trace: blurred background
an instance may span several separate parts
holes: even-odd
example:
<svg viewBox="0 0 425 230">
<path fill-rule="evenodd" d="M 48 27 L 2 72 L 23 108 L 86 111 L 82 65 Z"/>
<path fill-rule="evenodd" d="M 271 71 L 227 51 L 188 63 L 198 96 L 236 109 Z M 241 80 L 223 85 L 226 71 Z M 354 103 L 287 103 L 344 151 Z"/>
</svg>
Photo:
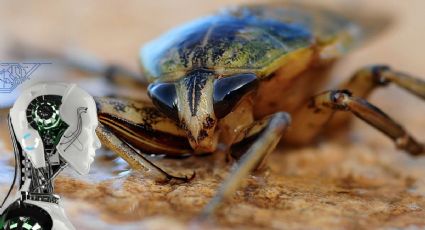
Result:
<svg viewBox="0 0 425 230">
<path fill-rule="evenodd" d="M 389 140 L 363 123 L 355 121 L 348 141 L 338 141 L 328 140 L 317 146 L 309 146 L 300 149 L 280 150 L 271 157 L 270 170 L 263 190 L 255 190 L 253 199 L 234 199 L 235 207 L 226 209 L 215 227 L 290 228 L 306 229 L 315 228 L 341 229 L 420 226 L 425 224 L 425 161 L 421 158 L 415 159 L 395 149 Z M 0 0 L 0 62 L 19 61 L 19 54 L 40 50 L 56 53 L 76 53 L 89 62 L 119 64 L 135 72 L 139 71 L 138 55 L 140 46 L 173 27 L 201 16 L 209 14 L 225 6 L 264 1 L 232 0 L 199 1 L 195 0 L 117 1 L 108 0 L 44 1 Z M 185 228 L 187 223 L 211 197 L 216 187 L 227 172 L 226 168 L 218 169 L 206 164 L 204 159 L 196 158 L 183 161 L 159 160 L 171 170 L 196 169 L 200 176 L 191 184 L 178 186 L 174 185 L 160 185 L 136 175 L 121 173 L 127 170 L 126 164 L 118 159 L 111 162 L 99 157 L 90 178 L 84 180 L 71 172 L 59 178 L 57 187 L 59 194 L 63 196 L 66 210 L 74 224 L 81 229 L 113 229 L 120 228 L 137 229 L 141 227 L 161 229 L 171 225 L 176 228 Z M 398 1 L 394 0 L 323 0 L 308 2 L 338 10 L 347 8 L 359 15 L 376 14 L 391 15 L 392 21 L 391 26 L 341 60 L 333 73 L 335 82 L 344 81 L 354 70 L 365 65 L 383 63 L 425 79 L 425 1 L 419 0 Z M 373 94 L 370 100 L 407 127 L 409 131 L 420 140 L 425 141 L 425 103 L 401 90 L 392 86 L 385 90 L 380 90 Z M 0 192 L 0 199 L 10 183 L 13 171 L 10 145 L 5 123 L 7 109 L 19 93 L 21 86 L 10 94 L 0 93 L 0 124 Z M 63 80 L 63 75 L 73 76 L 73 72 L 65 73 L 53 63 L 39 68 L 25 84 L 43 80 Z M 98 75 L 92 79 L 68 78 L 64 80 L 76 82 L 96 96 L 110 91 Z M 251 178 L 248 188 L 259 188 L 258 181 Z M 40 55 L 39 60 L 47 58 Z"/>
</svg>

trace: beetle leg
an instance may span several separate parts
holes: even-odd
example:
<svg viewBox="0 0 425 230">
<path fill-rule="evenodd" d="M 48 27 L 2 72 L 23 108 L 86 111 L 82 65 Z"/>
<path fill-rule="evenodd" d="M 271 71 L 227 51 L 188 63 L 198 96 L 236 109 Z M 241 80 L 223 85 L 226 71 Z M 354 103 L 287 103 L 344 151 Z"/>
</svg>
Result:
<svg viewBox="0 0 425 230">
<path fill-rule="evenodd" d="M 299 127 L 303 125 L 306 126 L 323 125 L 327 119 L 329 119 L 334 111 L 349 111 L 362 120 L 379 130 L 393 140 L 398 148 L 404 150 L 412 155 L 419 155 L 425 153 L 425 149 L 423 145 L 417 141 L 404 130 L 404 128 L 383 112 L 378 108 L 368 102 L 363 98 L 352 96 L 351 92 L 347 90 L 331 90 L 320 94 L 312 98 L 308 106 L 304 109 L 312 111 L 318 115 L 313 118 L 310 116 L 309 120 L 308 120 L 303 123 L 298 123 L 297 129 L 308 128 L 306 127 Z M 321 119 L 316 119 L 316 117 Z"/>
<path fill-rule="evenodd" d="M 355 95 L 363 98 L 367 98 L 373 90 L 379 87 L 383 87 L 387 86 L 392 83 L 398 86 L 423 99 L 425 99 L 425 81 L 416 77 L 414 77 L 408 74 L 390 69 L 388 66 L 378 65 L 367 67 L 362 68 L 355 73 L 349 80 L 341 85 L 338 89 L 347 89 L 351 91 Z M 330 126 L 338 126 L 347 122 L 350 118 L 349 114 L 338 114 L 331 122 Z"/>
<path fill-rule="evenodd" d="M 141 154 L 137 152 L 127 143 L 123 141 L 119 138 L 107 128 L 103 125 L 99 124 L 96 130 L 96 133 L 103 145 L 116 153 L 128 163 L 133 169 L 138 170 L 142 170 L 148 173 L 156 174 L 155 176 L 156 180 L 161 181 L 165 181 L 176 180 L 180 181 L 187 182 L 193 179 L 196 173 L 193 173 L 191 177 L 186 176 L 182 177 L 174 176 L 169 174 L 159 167 L 151 162 L 147 159 Z"/>
<path fill-rule="evenodd" d="M 247 177 L 250 172 L 260 165 L 267 155 L 272 152 L 290 123 L 290 117 L 288 113 L 280 112 L 255 123 L 244 131 L 243 133 L 247 138 L 259 135 L 255 141 L 240 159 L 237 167 L 232 170 L 229 177 L 226 179 L 220 187 L 217 193 L 207 205 L 202 212 L 199 217 L 200 220 L 204 220 L 214 213 L 220 205 L 240 187 L 243 180 Z"/>
<path fill-rule="evenodd" d="M 51 50 L 36 48 L 20 42 L 17 42 L 10 51 L 12 56 L 17 59 L 24 59 L 31 60 L 35 57 L 41 57 L 51 59 L 54 63 L 72 71 L 76 71 L 84 75 L 95 76 L 105 76 L 111 83 L 125 87 L 141 87 L 146 88 L 148 84 L 141 75 L 122 66 L 118 65 L 104 63 L 100 60 L 92 55 L 85 52 L 79 51 L 74 49 L 70 50 L 65 50 L 61 52 L 56 52 Z"/>
<path fill-rule="evenodd" d="M 355 95 L 361 97 L 367 97 L 371 92 L 374 88 L 381 86 L 386 86 L 390 83 L 393 83 L 398 86 L 402 88 L 423 99 L 425 99 L 425 81 L 423 80 L 408 74 L 390 69 L 388 66 L 378 65 L 374 65 L 376 66 L 366 67 L 361 69 L 354 74 L 348 82 L 343 84 L 340 88 L 343 89 L 348 89 Z"/>
<path fill-rule="evenodd" d="M 139 87 L 147 87 L 148 83 L 144 81 L 141 75 L 124 67 L 119 65 L 113 64 L 104 63 L 97 59 L 93 57 L 84 56 L 84 54 L 78 53 L 65 53 L 63 54 L 51 54 L 51 58 L 57 63 L 60 64 L 66 68 L 80 72 L 82 74 L 92 76 L 103 76 L 112 83 L 117 84 L 128 87 L 134 87 L 135 85 Z"/>
<path fill-rule="evenodd" d="M 374 66 L 361 68 L 346 82 L 340 85 L 339 89 L 348 89 L 355 96 L 363 98 L 367 98 L 373 90 L 379 87 L 387 86 L 389 83 L 393 83 L 405 89 L 421 98 L 425 99 L 425 81 L 402 72 L 392 70 L 386 66 L 376 65 Z M 300 107 L 293 115 L 293 127 L 285 137 L 285 141 L 295 144 L 304 144 L 309 142 L 316 137 L 321 130 L 323 126 L 329 122 L 331 127 L 339 127 L 343 124 L 346 124 L 350 118 L 350 113 L 334 114 L 338 116 L 333 116 L 335 111 L 327 109 L 324 110 L 316 107 L 306 106 Z"/>
<path fill-rule="evenodd" d="M 129 163 L 133 169 L 143 169 L 161 174 L 161 180 L 165 180 L 175 179 L 185 181 L 190 180 L 194 176 L 186 177 L 176 177 L 168 174 L 141 155 L 136 149 L 143 153 L 156 154 L 161 154 L 179 156 L 186 155 L 191 153 L 190 145 L 185 137 L 184 131 L 180 129 L 176 123 L 169 119 L 159 112 L 148 102 L 137 101 L 117 98 L 95 98 L 98 111 L 99 126 L 97 132 L 99 137 L 104 145 L 112 150 Z"/>
<path fill-rule="evenodd" d="M 102 124 L 99 124 L 96 130 L 96 133 L 104 146 L 110 149 L 122 158 L 130 165 L 132 169 L 137 170 L 142 170 L 153 175 L 155 174 L 155 179 L 159 181 L 166 181 L 175 180 L 185 182 L 187 182 L 194 178 L 195 174 L 194 172 L 191 176 L 183 176 L 185 177 L 174 176 L 166 172 L 162 169 L 147 159 L 141 154 L 137 152 L 127 143 L 123 141 Z"/>
<path fill-rule="evenodd" d="M 55 62 L 60 64 L 66 68 L 79 72 L 83 75 L 90 76 L 102 76 L 106 78 L 108 82 L 121 87 L 128 89 L 133 89 L 146 88 L 148 84 L 141 75 L 122 66 L 114 64 L 104 63 L 92 57 L 88 57 L 83 54 L 66 53 L 64 54 L 53 54 L 52 59 L 53 58 Z"/>
</svg>

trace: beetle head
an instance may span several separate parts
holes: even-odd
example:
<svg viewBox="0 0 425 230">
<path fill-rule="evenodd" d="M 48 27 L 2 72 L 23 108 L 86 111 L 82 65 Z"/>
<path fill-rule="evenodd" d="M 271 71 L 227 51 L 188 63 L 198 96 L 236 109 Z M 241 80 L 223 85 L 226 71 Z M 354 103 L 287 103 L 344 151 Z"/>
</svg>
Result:
<svg viewBox="0 0 425 230">
<path fill-rule="evenodd" d="M 228 115 L 243 97 L 257 87 L 258 83 L 257 77 L 253 74 L 238 74 L 219 79 L 214 72 L 209 70 L 199 69 L 190 72 L 180 80 L 175 82 L 170 82 L 152 83 L 148 89 L 149 95 L 157 108 L 169 117 L 180 123 L 182 127 L 186 130 L 189 141 L 193 149 L 197 152 L 211 152 L 215 150 L 217 142 L 217 134 L 215 131 L 218 120 Z"/>
</svg>

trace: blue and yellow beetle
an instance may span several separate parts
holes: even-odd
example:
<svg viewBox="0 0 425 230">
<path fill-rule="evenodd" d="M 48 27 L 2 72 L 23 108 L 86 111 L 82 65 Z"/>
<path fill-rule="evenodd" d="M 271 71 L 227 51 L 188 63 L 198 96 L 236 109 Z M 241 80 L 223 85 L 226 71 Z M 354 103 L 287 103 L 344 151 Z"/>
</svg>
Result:
<svg viewBox="0 0 425 230">
<path fill-rule="evenodd" d="M 381 65 L 365 67 L 356 72 L 349 80 L 336 89 L 319 92 L 325 87 L 329 71 L 338 59 L 361 40 L 365 29 L 361 24 L 342 15 L 327 10 L 283 4 L 276 5 L 254 5 L 231 7 L 210 16 L 201 18 L 173 30 L 143 47 L 140 54 L 145 79 L 131 80 L 135 84 L 148 90 L 151 101 L 142 101 L 120 98 L 96 98 L 100 123 L 97 132 L 103 144 L 114 151 L 136 169 L 146 168 L 158 173 L 164 179 L 189 180 L 193 177 L 178 177 L 170 175 L 144 158 L 140 153 L 180 156 L 189 154 L 224 153 L 229 158 L 238 158 L 238 165 L 203 212 L 205 217 L 214 212 L 223 199 L 231 195 L 249 173 L 260 165 L 265 157 L 272 151 L 283 136 L 284 144 L 302 144 L 311 142 L 323 130 L 323 126 L 337 110 L 350 112 L 391 138 L 397 147 L 413 155 L 425 154 L 424 146 L 408 134 L 404 128 L 379 109 L 364 99 L 376 88 L 393 83 L 425 99 L 425 81 Z M 111 79 L 122 77 L 126 73 L 118 68 L 110 68 L 108 74 Z M 345 123 L 348 117 L 339 117 L 338 123 Z"/>
</svg>

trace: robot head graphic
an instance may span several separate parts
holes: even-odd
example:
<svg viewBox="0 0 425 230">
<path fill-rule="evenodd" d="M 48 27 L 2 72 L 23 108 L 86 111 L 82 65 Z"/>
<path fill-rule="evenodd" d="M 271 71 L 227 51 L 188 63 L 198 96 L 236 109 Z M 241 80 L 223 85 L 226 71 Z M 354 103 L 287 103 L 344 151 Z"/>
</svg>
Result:
<svg viewBox="0 0 425 230">
<path fill-rule="evenodd" d="M 100 148 L 100 142 L 95 132 L 98 123 L 95 103 L 92 97 L 86 92 L 78 87 L 74 84 L 56 83 L 42 83 L 30 87 L 23 91 L 20 97 L 18 98 L 10 112 L 11 121 L 17 140 L 29 158 L 34 168 L 46 167 L 46 164 L 59 159 L 45 159 L 51 156 L 55 149 L 60 156 L 65 161 L 80 174 L 87 174 L 93 161 L 96 149 Z"/>
</svg>

